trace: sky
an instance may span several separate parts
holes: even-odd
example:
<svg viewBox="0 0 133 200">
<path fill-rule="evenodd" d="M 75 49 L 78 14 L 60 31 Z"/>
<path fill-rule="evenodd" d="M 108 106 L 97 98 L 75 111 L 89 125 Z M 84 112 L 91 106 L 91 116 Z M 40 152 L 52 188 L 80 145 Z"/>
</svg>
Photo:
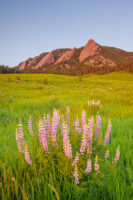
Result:
<svg viewBox="0 0 133 200">
<path fill-rule="evenodd" d="M 98 43 L 102 45 L 118 47 L 127 51 L 133 51 L 133 0 L 0 0 L 0 64 L 3 64 L 12 67 L 17 65 L 28 58 L 36 56 L 43 52 L 47 52 L 59 48 L 67 48 L 80 47 L 86 44 L 88 40 L 92 38 Z"/>
</svg>

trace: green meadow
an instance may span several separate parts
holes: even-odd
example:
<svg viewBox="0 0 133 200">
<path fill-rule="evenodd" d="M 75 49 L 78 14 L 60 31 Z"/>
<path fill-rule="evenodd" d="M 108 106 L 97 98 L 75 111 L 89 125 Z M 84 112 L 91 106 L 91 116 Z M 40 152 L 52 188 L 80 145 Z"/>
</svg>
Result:
<svg viewBox="0 0 133 200">
<path fill-rule="evenodd" d="M 51 200 L 55 199 L 66 200 L 117 200 L 133 200 L 133 74 L 119 72 L 99 76 L 97 75 L 85 75 L 82 77 L 58 75 L 36 74 L 22 74 L 0 75 L 0 199 L 5 200 L 15 199 L 32 200 Z M 59 145 L 54 150 L 51 146 L 51 152 L 47 158 L 39 147 L 38 136 L 38 125 L 39 119 L 43 117 L 44 113 L 52 115 L 54 108 L 60 113 L 61 120 L 66 122 L 66 109 L 68 105 L 70 108 L 70 140 L 72 145 L 73 161 L 76 151 L 80 148 L 81 136 L 73 133 L 72 129 L 73 123 L 78 117 L 81 122 L 81 113 L 85 110 L 87 119 L 93 116 L 95 117 L 98 112 L 102 119 L 102 126 L 100 134 L 101 141 L 106 133 L 109 119 L 112 125 L 108 147 L 110 152 L 109 161 L 105 162 L 101 162 L 99 174 L 94 173 L 86 175 L 81 173 L 86 167 L 86 162 L 80 163 L 79 169 L 79 185 L 74 184 L 73 170 L 71 160 L 67 159 L 60 150 L 62 143 L 61 136 L 58 141 Z M 19 154 L 16 141 L 16 129 L 21 118 L 23 126 L 24 136 L 27 142 L 31 158 L 33 165 L 29 165 L 25 162 L 24 155 Z M 120 145 L 120 157 L 117 163 L 109 171 L 106 168 L 114 157 L 118 145 Z M 33 121 L 34 138 L 28 133 L 28 121 L 30 115 Z M 88 101 L 101 101 L 101 107 L 95 106 L 88 106 Z"/>
</svg>

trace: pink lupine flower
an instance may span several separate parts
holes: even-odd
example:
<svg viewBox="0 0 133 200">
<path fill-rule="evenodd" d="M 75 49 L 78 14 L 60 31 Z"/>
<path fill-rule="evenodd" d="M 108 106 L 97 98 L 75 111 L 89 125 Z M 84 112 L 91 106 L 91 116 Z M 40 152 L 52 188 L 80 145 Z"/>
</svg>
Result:
<svg viewBox="0 0 133 200">
<path fill-rule="evenodd" d="M 69 159 L 72 158 L 72 150 L 69 137 L 68 136 L 68 129 L 66 124 L 63 124 L 62 130 L 63 138 L 63 150 L 65 154 Z"/>
<path fill-rule="evenodd" d="M 81 144 L 80 153 L 83 155 L 86 150 L 87 145 L 87 141 L 85 133 L 82 134 L 82 139 Z"/>
<path fill-rule="evenodd" d="M 47 114 L 47 118 L 48 130 L 49 134 L 51 130 L 50 115 L 48 114 Z"/>
<path fill-rule="evenodd" d="M 70 113 L 70 109 L 68 105 L 67 108 L 67 124 L 69 127 L 69 123 Z"/>
<path fill-rule="evenodd" d="M 74 123 L 73 121 L 73 125 L 74 131 L 75 131 L 79 133 L 81 133 L 81 128 L 79 128 L 79 119 L 77 117 L 77 119 Z"/>
<path fill-rule="evenodd" d="M 56 144 L 56 137 L 57 131 L 58 119 L 57 110 L 55 109 L 53 113 L 52 127 L 52 133 L 51 134 L 53 145 L 54 147 Z"/>
<path fill-rule="evenodd" d="M 22 153 L 24 153 L 24 150 L 23 150 L 21 141 L 20 136 L 18 133 L 18 130 L 16 128 L 16 140 L 19 152 Z"/>
<path fill-rule="evenodd" d="M 116 154 L 114 160 L 113 164 L 114 163 L 117 163 L 118 159 L 119 161 L 120 153 L 120 146 L 118 146 L 117 149 Z"/>
<path fill-rule="evenodd" d="M 20 119 L 18 126 L 18 135 L 21 146 L 21 152 L 24 153 L 25 143 L 24 135 L 23 130 L 22 124 Z"/>
<path fill-rule="evenodd" d="M 107 150 L 105 154 L 105 158 L 106 160 L 109 156 L 109 150 Z"/>
<path fill-rule="evenodd" d="M 75 182 L 74 180 L 75 185 L 78 185 L 79 184 L 78 173 L 77 164 L 75 167 L 73 176 L 75 177 Z"/>
<path fill-rule="evenodd" d="M 80 154 L 77 152 L 76 151 L 76 155 L 74 160 L 73 161 L 72 166 L 78 165 L 76 164 L 78 163 Z"/>
<path fill-rule="evenodd" d="M 32 161 L 31 161 L 28 149 L 27 145 L 25 143 L 25 158 L 26 162 L 30 165 L 32 165 Z"/>
<path fill-rule="evenodd" d="M 98 114 L 96 117 L 97 121 L 96 119 L 96 139 L 100 138 L 99 137 L 101 126 L 101 118 Z"/>
<path fill-rule="evenodd" d="M 20 119 L 18 126 L 18 130 L 21 142 L 24 144 L 25 144 L 24 136 L 23 131 L 22 123 Z"/>
<path fill-rule="evenodd" d="M 47 137 L 45 129 L 44 124 L 42 120 L 39 120 L 39 140 L 42 147 L 46 152 L 48 152 L 48 148 Z"/>
<path fill-rule="evenodd" d="M 103 141 L 105 145 L 106 145 L 109 140 L 109 137 L 111 129 L 111 121 L 109 119 L 108 127 L 107 131 L 105 135 L 104 141 Z"/>
<path fill-rule="evenodd" d="M 85 171 L 86 173 L 90 173 L 92 168 L 91 160 L 89 158 L 87 162 L 87 167 Z"/>
<path fill-rule="evenodd" d="M 94 167 L 96 172 L 98 172 L 99 169 L 98 158 L 96 155 Z"/>
<path fill-rule="evenodd" d="M 45 115 L 44 113 L 43 121 L 44 131 L 45 129 L 44 133 L 45 131 L 45 136 L 48 140 L 48 129 L 47 120 L 45 116 Z"/>
<path fill-rule="evenodd" d="M 35 135 L 33 133 L 32 125 L 32 121 L 31 117 L 29 117 L 28 126 L 29 131 L 31 135 Z"/>
</svg>

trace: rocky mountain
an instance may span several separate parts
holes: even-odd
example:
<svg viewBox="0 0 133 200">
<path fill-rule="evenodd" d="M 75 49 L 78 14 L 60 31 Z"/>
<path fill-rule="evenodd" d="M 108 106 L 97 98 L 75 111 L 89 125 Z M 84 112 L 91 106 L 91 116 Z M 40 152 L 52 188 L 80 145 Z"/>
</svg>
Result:
<svg viewBox="0 0 133 200">
<path fill-rule="evenodd" d="M 121 70 L 132 71 L 133 71 L 133 52 L 127 52 L 123 50 L 116 48 L 112 47 L 102 46 L 98 44 L 92 39 L 90 39 L 85 46 L 81 47 L 82 48 L 64 49 L 57 49 L 50 52 L 43 53 L 36 57 L 27 59 L 26 61 L 22 62 L 16 67 L 15 67 L 18 71 L 22 72 L 33 73 L 52 73 L 67 74 L 76 75 L 90 73 L 104 73 Z"/>
</svg>

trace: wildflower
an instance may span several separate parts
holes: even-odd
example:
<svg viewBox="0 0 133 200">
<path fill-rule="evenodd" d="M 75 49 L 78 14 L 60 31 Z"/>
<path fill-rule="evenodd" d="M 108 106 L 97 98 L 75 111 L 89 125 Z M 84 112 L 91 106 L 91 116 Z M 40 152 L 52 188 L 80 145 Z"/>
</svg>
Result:
<svg viewBox="0 0 133 200">
<path fill-rule="evenodd" d="M 73 176 L 75 177 L 75 182 L 74 180 L 75 185 L 79 184 L 78 173 L 77 164 L 75 167 Z"/>
<path fill-rule="evenodd" d="M 18 133 L 18 130 L 16 128 L 16 140 L 19 152 L 22 153 L 24 153 L 24 150 L 23 150 L 21 141 L 20 136 Z"/>
<path fill-rule="evenodd" d="M 77 152 L 76 151 L 76 155 L 74 160 L 72 164 L 72 166 L 74 166 L 78 163 L 79 159 L 79 155 L 81 155 Z"/>
<path fill-rule="evenodd" d="M 28 126 L 29 131 L 31 135 L 35 135 L 33 134 L 32 125 L 32 121 L 31 117 L 29 117 Z"/>
<path fill-rule="evenodd" d="M 82 136 L 81 146 L 80 151 L 82 155 L 83 155 L 86 150 L 87 145 L 87 141 L 85 133 L 83 133 Z"/>
<path fill-rule="evenodd" d="M 63 124 L 62 130 L 63 138 L 63 150 L 65 154 L 68 158 L 72 158 L 72 150 L 69 137 L 68 136 L 68 131 L 67 124 Z"/>
<path fill-rule="evenodd" d="M 97 155 L 96 155 L 94 167 L 96 172 L 98 172 L 99 168 L 98 159 Z"/>
<path fill-rule="evenodd" d="M 24 147 L 25 143 L 24 137 L 22 123 L 20 119 L 18 126 L 18 131 L 22 145 L 23 145 Z"/>
<path fill-rule="evenodd" d="M 114 160 L 113 164 L 114 163 L 117 163 L 118 159 L 119 161 L 120 153 L 120 146 L 118 146 L 117 149 L 116 154 Z"/>
<path fill-rule="evenodd" d="M 97 121 L 96 119 L 96 139 L 100 138 L 99 137 L 101 126 L 101 118 L 98 114 L 96 117 Z"/>
<path fill-rule="evenodd" d="M 48 152 L 48 146 L 47 141 L 47 137 L 43 122 L 42 120 L 39 120 L 39 140 L 41 145 L 46 152 Z"/>
<path fill-rule="evenodd" d="M 87 145 L 91 153 L 92 151 L 92 144 L 93 132 L 94 120 L 93 116 L 92 118 L 88 120 L 88 126 L 87 137 L 86 135 L 87 139 Z"/>
<path fill-rule="evenodd" d="M 111 129 L 111 121 L 109 120 L 107 132 L 106 132 L 104 140 L 104 144 L 106 145 L 109 140 L 109 137 Z"/>
<path fill-rule="evenodd" d="M 27 145 L 25 143 L 25 158 L 26 162 L 30 165 L 32 165 L 32 161 L 31 161 L 28 149 Z"/>
<path fill-rule="evenodd" d="M 54 147 L 56 144 L 56 139 L 57 129 L 58 121 L 57 110 L 55 109 L 53 113 L 52 127 L 52 134 L 51 134 L 53 145 Z"/>
<path fill-rule="evenodd" d="M 86 173 L 90 173 L 92 168 L 91 160 L 89 159 L 87 162 L 87 167 L 85 171 Z"/>
<path fill-rule="evenodd" d="M 47 115 L 47 119 L 48 129 L 49 134 L 51 130 L 50 118 L 50 115 L 48 113 Z"/>
<path fill-rule="evenodd" d="M 106 160 L 109 156 L 109 150 L 107 150 L 105 154 L 105 158 Z"/>
</svg>

